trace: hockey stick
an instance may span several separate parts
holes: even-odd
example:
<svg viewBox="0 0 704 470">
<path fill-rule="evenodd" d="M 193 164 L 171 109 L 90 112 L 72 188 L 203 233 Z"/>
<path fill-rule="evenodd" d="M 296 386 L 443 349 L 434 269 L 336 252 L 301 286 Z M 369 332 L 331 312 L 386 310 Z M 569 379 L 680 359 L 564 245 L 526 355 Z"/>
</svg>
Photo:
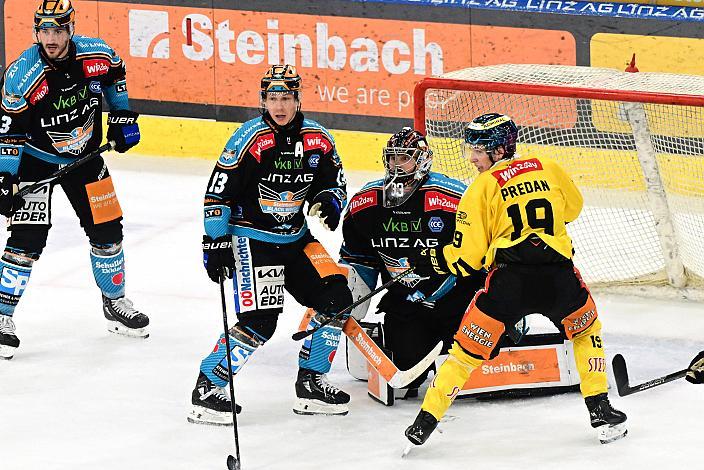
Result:
<svg viewBox="0 0 704 470">
<path fill-rule="evenodd" d="M 106 151 L 112 150 L 115 145 L 115 141 L 110 141 L 92 152 L 60 168 L 46 178 L 23 188 L 14 194 L 15 203 L 13 203 L 13 207 L 17 206 L 18 208 L 22 204 L 20 200 L 26 195 L 33 192 L 45 184 L 54 182 L 62 178 L 68 173 L 78 167 L 95 158 Z"/>
<path fill-rule="evenodd" d="M 422 360 L 407 370 L 400 370 L 393 362 L 367 333 L 354 317 L 349 317 L 346 321 L 342 330 L 375 371 L 386 380 L 389 385 L 394 388 L 402 388 L 412 382 L 431 366 L 442 350 L 443 343 L 439 342 Z M 299 331 L 304 331 L 310 320 L 315 314 L 315 309 L 309 308 L 305 313 L 299 327 Z"/>
<path fill-rule="evenodd" d="M 224 282 L 225 276 L 221 273 L 219 280 L 222 307 L 224 334 L 226 342 L 226 351 L 228 371 L 229 390 L 231 401 L 231 409 L 233 417 L 234 436 L 236 456 L 228 455 L 227 460 L 227 466 L 229 470 L 240 470 L 241 466 L 239 446 L 237 418 L 235 397 L 234 393 L 231 358 L 230 337 L 227 315 Z"/>
<path fill-rule="evenodd" d="M 343 316 L 368 300 L 378 293 L 384 290 L 402 278 L 411 273 L 415 269 L 412 267 L 401 272 L 382 285 L 367 294 L 343 309 L 333 316 L 327 318 L 317 326 L 309 330 L 299 331 L 292 335 L 292 339 L 296 341 L 306 338 L 333 321 L 341 319 Z"/>
<path fill-rule="evenodd" d="M 689 368 L 672 373 L 646 382 L 638 385 L 631 386 L 629 383 L 628 373 L 624 357 L 620 354 L 616 354 L 613 359 L 612 364 L 614 376 L 619 396 L 625 396 L 640 392 L 684 377 L 688 371 Z"/>
<path fill-rule="evenodd" d="M 443 345 L 442 340 L 419 362 L 407 370 L 400 370 L 375 342 L 370 338 L 354 317 L 349 317 L 343 327 L 343 331 L 368 362 L 388 383 L 391 387 L 399 389 L 404 387 L 411 383 L 430 367 L 441 352 Z"/>
</svg>

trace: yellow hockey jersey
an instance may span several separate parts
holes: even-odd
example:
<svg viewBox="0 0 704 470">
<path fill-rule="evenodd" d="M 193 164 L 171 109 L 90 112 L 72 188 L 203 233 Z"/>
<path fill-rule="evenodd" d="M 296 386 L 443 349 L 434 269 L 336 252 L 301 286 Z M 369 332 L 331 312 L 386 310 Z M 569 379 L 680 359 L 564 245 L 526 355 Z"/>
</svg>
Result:
<svg viewBox="0 0 704 470">
<path fill-rule="evenodd" d="M 452 244 L 444 247 L 443 254 L 454 275 L 469 275 L 468 266 L 475 270 L 492 265 L 497 250 L 511 247 L 518 244 L 533 234 L 541 238 L 544 242 L 566 258 L 572 258 L 572 242 L 566 231 L 565 224 L 576 219 L 583 206 L 583 197 L 567 173 L 552 159 L 540 157 L 517 157 L 510 160 L 501 160 L 477 177 L 461 198 L 456 215 L 456 229 Z"/>
</svg>

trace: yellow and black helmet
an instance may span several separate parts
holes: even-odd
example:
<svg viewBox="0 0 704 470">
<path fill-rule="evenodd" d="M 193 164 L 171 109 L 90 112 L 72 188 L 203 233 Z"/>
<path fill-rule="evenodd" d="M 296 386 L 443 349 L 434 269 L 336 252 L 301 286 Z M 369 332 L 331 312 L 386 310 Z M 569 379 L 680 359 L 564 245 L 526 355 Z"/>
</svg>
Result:
<svg viewBox="0 0 704 470">
<path fill-rule="evenodd" d="M 75 20 L 75 12 L 70 0 L 42 0 L 34 15 L 34 26 L 36 30 L 47 28 L 68 28 L 69 31 L 72 32 Z"/>
<path fill-rule="evenodd" d="M 274 65 L 267 70 L 261 81 L 260 91 L 262 100 L 266 98 L 266 93 L 271 92 L 275 92 L 292 93 L 298 100 L 301 83 L 301 79 L 295 67 L 291 65 Z"/>
</svg>

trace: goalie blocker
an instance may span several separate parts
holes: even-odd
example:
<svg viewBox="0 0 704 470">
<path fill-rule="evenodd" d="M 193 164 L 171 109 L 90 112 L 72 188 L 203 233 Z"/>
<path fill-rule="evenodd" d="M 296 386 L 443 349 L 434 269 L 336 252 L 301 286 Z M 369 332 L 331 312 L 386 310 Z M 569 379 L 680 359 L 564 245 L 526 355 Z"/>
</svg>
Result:
<svg viewBox="0 0 704 470">
<path fill-rule="evenodd" d="M 465 384 L 456 397 L 497 398 L 528 396 L 538 396 L 578 391 L 580 381 L 574 358 L 571 342 L 564 340 L 559 333 L 543 333 L 524 336 L 517 346 L 507 339 L 500 345 L 500 354 L 494 359 L 484 362 Z M 352 376 L 359 380 L 367 381 L 369 397 L 387 406 L 393 406 L 396 399 L 414 398 L 417 392 L 404 389 L 394 389 L 384 378 L 367 360 L 349 338 L 346 338 L 347 369 Z M 384 348 L 383 323 L 359 322 L 371 339 L 393 360 L 392 353 Z M 434 370 L 446 360 L 446 355 L 436 357 Z"/>
</svg>

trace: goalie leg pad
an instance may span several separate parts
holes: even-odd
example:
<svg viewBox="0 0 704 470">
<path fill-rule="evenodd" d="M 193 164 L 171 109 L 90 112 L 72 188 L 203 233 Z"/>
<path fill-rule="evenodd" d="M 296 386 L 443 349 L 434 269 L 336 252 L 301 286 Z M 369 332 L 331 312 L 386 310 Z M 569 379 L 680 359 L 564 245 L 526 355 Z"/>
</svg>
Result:
<svg viewBox="0 0 704 470">
<path fill-rule="evenodd" d="M 440 367 L 430 386 L 427 391 L 422 405 L 422 409 L 430 413 L 439 421 L 444 415 L 457 395 L 462 389 L 472 372 L 482 364 L 483 360 L 471 356 L 461 348 L 458 343 L 454 343 L 446 360 Z"/>
<path fill-rule="evenodd" d="M 213 350 L 201 363 L 200 369 L 212 383 L 219 387 L 225 387 L 228 383 L 227 363 L 226 350 L 226 341 L 223 333 L 218 340 Z M 241 330 L 235 325 L 230 331 L 230 338 L 229 338 L 231 350 L 232 376 L 236 375 L 248 360 L 260 344 L 257 340 L 249 336 Z"/>
<path fill-rule="evenodd" d="M 574 348 L 574 352 L 575 362 L 581 379 L 580 388 L 583 397 L 588 397 L 606 393 L 608 389 L 605 355 L 601 337 L 601 322 L 596 318 L 591 325 L 576 337 L 572 339 Z"/>
<path fill-rule="evenodd" d="M 329 372 L 330 368 L 338 347 L 342 330 L 342 321 L 336 320 L 321 328 L 311 335 L 306 338 L 299 352 L 299 367 L 303 369 L 308 369 L 323 374 Z M 309 322 L 307 330 L 318 327 L 327 317 L 318 312 Z"/>
</svg>

